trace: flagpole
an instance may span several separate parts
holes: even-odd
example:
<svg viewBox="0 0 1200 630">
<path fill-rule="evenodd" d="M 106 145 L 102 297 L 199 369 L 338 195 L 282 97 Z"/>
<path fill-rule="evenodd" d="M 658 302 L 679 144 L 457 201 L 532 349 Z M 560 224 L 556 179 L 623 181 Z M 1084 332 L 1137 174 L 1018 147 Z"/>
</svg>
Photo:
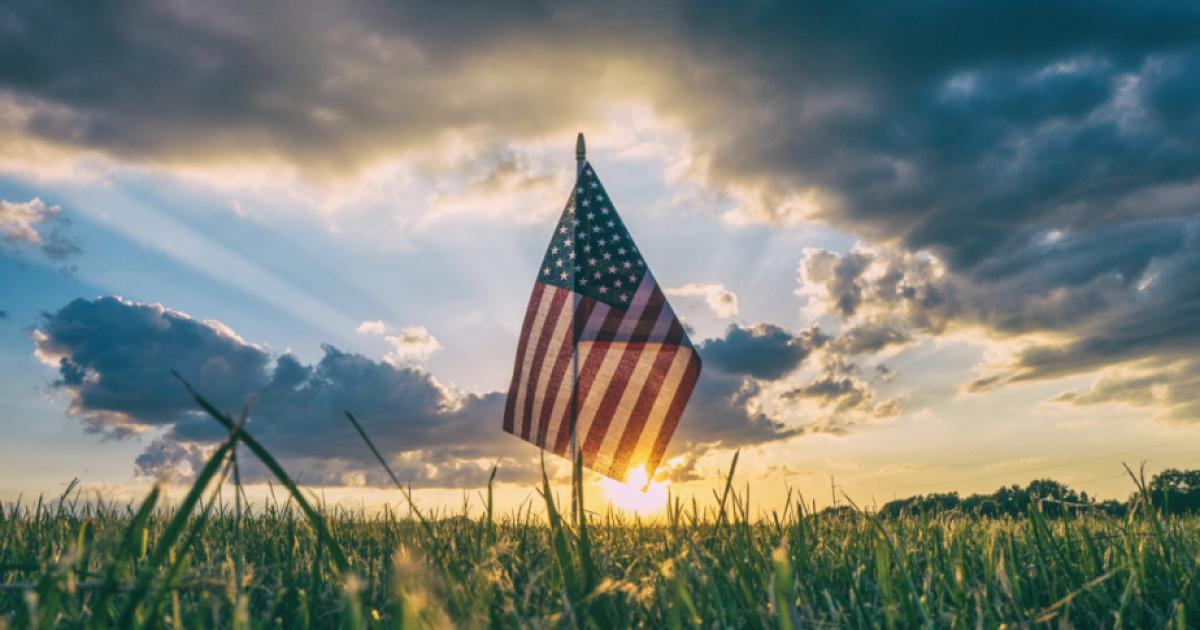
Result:
<svg viewBox="0 0 1200 630">
<path fill-rule="evenodd" d="M 575 477 L 581 476 L 582 472 L 577 466 L 577 444 L 576 425 L 578 410 L 577 390 L 578 370 L 578 356 L 579 328 L 574 318 L 578 310 L 575 306 L 576 297 L 573 290 L 572 327 L 572 373 L 570 449 L 572 473 L 572 494 L 571 513 L 572 521 L 576 520 L 576 511 L 579 498 L 577 494 L 581 489 L 581 480 Z M 583 133 L 579 132 L 577 136 L 575 152 L 577 171 L 577 178 L 582 173 L 586 160 L 586 147 Z M 575 288 L 575 275 L 572 269 L 572 289 Z"/>
</svg>

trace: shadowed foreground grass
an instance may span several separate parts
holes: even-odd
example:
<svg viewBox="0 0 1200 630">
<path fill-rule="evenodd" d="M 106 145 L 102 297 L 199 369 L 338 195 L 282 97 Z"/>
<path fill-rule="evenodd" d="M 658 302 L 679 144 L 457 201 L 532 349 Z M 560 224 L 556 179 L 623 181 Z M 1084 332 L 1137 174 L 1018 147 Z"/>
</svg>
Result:
<svg viewBox="0 0 1200 630">
<path fill-rule="evenodd" d="M 313 505 L 241 425 L 197 399 L 230 433 L 181 502 L 167 509 L 155 489 L 139 505 L 71 504 L 71 488 L 56 501 L 7 506 L 0 515 L 0 626 L 27 627 L 589 627 L 929 627 L 948 628 L 1053 626 L 1186 628 L 1200 623 L 1200 598 L 1196 583 L 1200 553 L 1200 518 L 1165 516 L 1139 505 L 1124 520 L 1102 515 L 1048 518 L 1036 506 L 1021 519 L 988 519 L 956 515 L 880 517 L 854 512 L 809 514 L 797 500 L 763 518 L 752 519 L 747 497 L 727 482 L 713 509 L 672 503 L 664 522 L 649 523 L 608 514 L 570 521 L 542 483 L 543 506 L 494 517 L 488 486 L 486 510 L 477 516 L 431 517 L 415 509 L 403 487 L 404 508 L 371 514 Z M 218 488 L 237 473 L 232 446 L 239 442 L 275 473 L 287 494 L 265 507 L 216 502 Z"/>
</svg>

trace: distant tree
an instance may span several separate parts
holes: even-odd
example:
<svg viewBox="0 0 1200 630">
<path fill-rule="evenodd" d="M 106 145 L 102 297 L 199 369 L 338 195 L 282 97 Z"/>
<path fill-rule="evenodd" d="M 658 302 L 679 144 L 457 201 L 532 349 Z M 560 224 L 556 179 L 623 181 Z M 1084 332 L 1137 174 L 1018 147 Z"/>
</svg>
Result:
<svg viewBox="0 0 1200 630">
<path fill-rule="evenodd" d="M 1200 511 L 1200 470 L 1193 470 L 1183 471 L 1176 469 L 1167 469 L 1153 477 L 1147 487 L 1151 504 L 1169 513 L 1182 514 Z"/>
<path fill-rule="evenodd" d="M 961 499 L 957 493 L 939 493 L 909 497 L 888 502 L 881 508 L 880 513 L 890 517 L 896 517 L 902 514 L 936 514 L 954 511 L 967 515 L 981 517 L 1023 517 L 1032 506 L 1039 506 L 1044 514 L 1056 517 L 1086 512 L 1093 513 L 1098 512 L 1120 517 L 1125 515 L 1127 508 L 1126 504 L 1113 500 L 1098 502 L 1085 492 L 1079 492 L 1060 482 L 1049 479 L 1033 480 L 1024 487 L 1017 485 L 1002 487 L 989 494 L 973 494 Z M 1189 505 L 1200 507 L 1200 470 L 1188 481 L 1180 485 L 1196 493 Z M 1171 499 L 1172 504 L 1181 503 L 1183 499 L 1176 497 Z M 1169 479 L 1179 481 L 1175 476 Z"/>
<path fill-rule="evenodd" d="M 921 495 L 892 501 L 884 505 L 881 512 L 889 516 L 895 517 L 903 513 L 916 515 L 929 514 L 934 514 L 958 509 L 961 502 L 957 492 L 939 493 L 927 495 Z"/>
<path fill-rule="evenodd" d="M 1060 516 L 1072 511 L 1083 504 L 1080 495 L 1063 483 L 1048 479 L 1030 481 L 1025 491 L 1029 498 L 1030 503 L 1038 503 L 1045 514 L 1053 516 Z"/>
</svg>

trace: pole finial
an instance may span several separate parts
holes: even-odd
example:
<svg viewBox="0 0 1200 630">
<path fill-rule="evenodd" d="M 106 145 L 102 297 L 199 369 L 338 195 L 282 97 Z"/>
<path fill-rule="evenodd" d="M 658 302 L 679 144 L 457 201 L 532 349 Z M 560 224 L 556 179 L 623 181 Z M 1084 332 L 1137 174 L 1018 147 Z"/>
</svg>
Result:
<svg viewBox="0 0 1200 630">
<path fill-rule="evenodd" d="M 575 151 L 577 161 L 582 161 L 586 159 L 586 150 L 584 136 L 583 132 L 579 132 L 577 136 Z"/>
</svg>

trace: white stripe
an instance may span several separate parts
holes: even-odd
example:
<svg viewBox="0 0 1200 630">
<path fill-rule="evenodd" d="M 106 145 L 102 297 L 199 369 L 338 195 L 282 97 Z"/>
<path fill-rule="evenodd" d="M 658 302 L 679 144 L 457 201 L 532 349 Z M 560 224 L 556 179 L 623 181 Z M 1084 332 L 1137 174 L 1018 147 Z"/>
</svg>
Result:
<svg viewBox="0 0 1200 630">
<path fill-rule="evenodd" d="M 647 344 L 642 350 L 637 362 L 614 412 L 613 418 L 605 434 L 593 465 L 594 470 L 605 471 L 612 465 L 623 434 L 634 412 L 634 407 L 643 390 L 647 387 L 653 365 L 663 344 Z"/>
<path fill-rule="evenodd" d="M 571 322 L 573 318 L 572 301 L 568 297 L 558 311 L 554 326 L 540 372 L 533 402 L 529 436 L 525 437 L 530 441 L 535 441 L 537 434 L 537 426 L 549 387 L 549 380 L 559 353 L 564 345 L 569 346 Z M 554 313 L 547 316 L 553 317 Z"/>
<path fill-rule="evenodd" d="M 652 279 L 648 275 L 643 280 L 623 318 L 613 340 L 626 341 L 630 339 L 635 331 L 646 308 L 655 285 Z"/>
<path fill-rule="evenodd" d="M 585 443 L 593 421 L 609 386 L 612 381 L 628 343 L 607 343 L 604 356 L 595 378 L 590 385 L 586 397 L 581 406 L 577 420 L 577 433 L 578 443 L 581 447 Z"/>
<path fill-rule="evenodd" d="M 651 409 L 642 432 L 628 461 L 628 467 L 632 468 L 647 463 L 652 449 L 662 429 L 669 409 L 686 373 L 687 367 L 694 353 L 693 349 L 681 347 L 676 353 L 657 397 Z"/>
<path fill-rule="evenodd" d="M 547 429 L 545 444 L 552 449 L 563 426 L 571 399 L 574 375 L 569 373 L 561 381 L 551 413 L 551 417 Z M 581 370 L 591 349 L 595 344 L 581 341 L 578 345 L 578 357 L 574 360 Z M 597 303 L 590 316 L 588 325 L 597 320 L 602 321 L 607 316 L 609 309 L 604 303 Z"/>
<path fill-rule="evenodd" d="M 517 388 L 517 396 L 514 408 L 513 434 L 520 436 L 524 420 L 523 413 L 526 394 L 526 385 L 534 359 L 537 342 L 540 337 L 549 306 L 555 291 L 554 287 L 547 286 L 543 291 L 541 299 L 538 305 L 534 321 L 527 339 L 520 377 Z"/>
</svg>

